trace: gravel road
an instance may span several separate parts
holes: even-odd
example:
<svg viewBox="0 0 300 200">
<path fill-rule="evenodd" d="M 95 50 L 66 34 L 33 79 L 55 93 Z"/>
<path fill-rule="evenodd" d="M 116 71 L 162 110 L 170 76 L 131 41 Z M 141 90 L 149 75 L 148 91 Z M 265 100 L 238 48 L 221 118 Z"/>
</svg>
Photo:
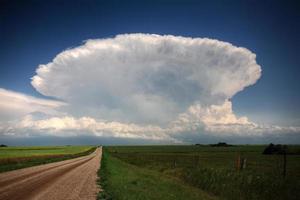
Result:
<svg viewBox="0 0 300 200">
<path fill-rule="evenodd" d="M 90 200 L 95 200 L 99 189 L 96 183 L 97 179 L 97 172 L 100 166 L 100 162 L 102 154 L 102 149 L 100 146 L 95 152 L 90 155 L 68 160 L 32 167 L 8 172 L 0 174 L 0 200 L 25 200 L 29 199 L 40 200 Z"/>
</svg>

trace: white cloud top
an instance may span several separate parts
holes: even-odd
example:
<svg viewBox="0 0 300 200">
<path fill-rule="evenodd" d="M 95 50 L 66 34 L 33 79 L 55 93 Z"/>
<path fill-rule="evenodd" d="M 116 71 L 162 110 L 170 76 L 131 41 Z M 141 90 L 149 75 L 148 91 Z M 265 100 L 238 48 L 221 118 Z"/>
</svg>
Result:
<svg viewBox="0 0 300 200">
<path fill-rule="evenodd" d="M 16 132 L 21 129 L 41 130 L 57 134 L 61 132 L 86 132 L 101 136 L 158 139 L 175 139 L 178 135 L 201 131 L 205 134 L 214 134 L 227 133 L 240 135 L 267 132 L 271 130 L 250 121 L 245 117 L 236 117 L 232 110 L 231 98 L 246 87 L 255 84 L 261 75 L 261 68 L 256 62 L 256 55 L 246 48 L 238 47 L 226 42 L 204 38 L 190 38 L 167 35 L 166 36 L 145 34 L 123 34 L 114 38 L 89 40 L 81 46 L 64 51 L 56 56 L 52 62 L 38 67 L 36 74 L 32 79 L 32 86 L 43 95 L 57 98 L 65 102 L 62 107 L 62 102 L 35 99 L 38 105 L 28 105 L 28 110 L 22 111 L 24 118 L 15 125 L 6 125 L 6 130 L 12 130 Z M 49 116 L 41 118 L 29 113 L 41 110 Z M 299 128 L 291 127 L 287 129 L 291 132 L 299 132 Z M 4 105 L 11 101 L 6 98 L 0 102 Z M 19 100 L 20 106 L 24 105 L 23 100 Z M 0 107 L 2 111 L 5 107 Z"/>
<path fill-rule="evenodd" d="M 13 120 L 17 118 L 21 117 L 29 113 L 38 112 L 46 114 L 57 114 L 57 113 L 56 109 L 66 104 L 62 102 L 51 100 L 46 100 L 19 93 L 7 90 L 0 88 L 0 122 L 2 121 Z"/>
<path fill-rule="evenodd" d="M 142 34 L 130 34 L 128 35 L 120 35 L 112 39 L 89 40 L 82 46 L 65 51 L 56 56 L 52 62 L 45 65 L 40 65 L 37 71 L 37 75 L 32 78 L 32 84 L 37 91 L 44 95 L 59 98 L 78 106 L 85 106 L 81 112 L 72 113 L 79 115 L 90 115 L 96 117 L 107 117 L 112 120 L 117 120 L 149 123 L 168 122 L 174 119 L 178 113 L 185 111 L 188 107 L 196 102 L 206 105 L 220 104 L 248 86 L 254 84 L 259 78 L 262 70 L 255 60 L 256 55 L 244 48 L 240 48 L 224 42 L 203 38 L 190 38 Z"/>
</svg>

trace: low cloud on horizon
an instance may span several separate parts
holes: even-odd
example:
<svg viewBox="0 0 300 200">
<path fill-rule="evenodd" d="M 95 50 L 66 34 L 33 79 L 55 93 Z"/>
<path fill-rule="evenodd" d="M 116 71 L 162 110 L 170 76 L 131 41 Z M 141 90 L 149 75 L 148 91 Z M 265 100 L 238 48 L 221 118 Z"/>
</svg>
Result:
<svg viewBox="0 0 300 200">
<path fill-rule="evenodd" d="M 50 63 L 39 65 L 31 82 L 36 91 L 45 96 L 44 99 L 0 88 L 0 137 L 36 137 L 40 136 L 73 137 L 89 137 L 126 139 L 171 143 L 188 143 L 205 138 L 239 138 L 242 143 L 245 138 L 262 138 L 283 138 L 287 136 L 286 142 L 294 142 L 293 138 L 299 138 L 300 132 L 300 126 L 284 126 L 260 124 L 253 122 L 245 116 L 238 116 L 233 112 L 231 99 L 239 92 L 256 83 L 262 72 L 261 67 L 256 61 L 256 55 L 248 49 L 241 47 L 237 47 L 227 42 L 205 38 L 192 38 L 168 35 L 140 34 L 123 34 L 112 38 L 88 40 L 81 46 L 63 51 L 59 54 Z M 50 100 L 45 97 L 52 97 L 58 100 Z"/>
</svg>

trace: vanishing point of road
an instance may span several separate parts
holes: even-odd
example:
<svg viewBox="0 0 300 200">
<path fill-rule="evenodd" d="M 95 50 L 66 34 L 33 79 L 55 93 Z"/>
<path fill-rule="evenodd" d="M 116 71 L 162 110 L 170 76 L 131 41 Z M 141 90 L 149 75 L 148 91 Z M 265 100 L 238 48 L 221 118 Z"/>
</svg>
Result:
<svg viewBox="0 0 300 200">
<path fill-rule="evenodd" d="M 36 200 L 95 200 L 100 189 L 97 185 L 97 172 L 100 166 L 100 162 L 102 154 L 102 148 L 98 147 L 95 152 L 86 156 L 68 160 L 33 167 L 2 173 L 0 175 L 0 200 L 25 200 L 29 199 Z"/>
</svg>

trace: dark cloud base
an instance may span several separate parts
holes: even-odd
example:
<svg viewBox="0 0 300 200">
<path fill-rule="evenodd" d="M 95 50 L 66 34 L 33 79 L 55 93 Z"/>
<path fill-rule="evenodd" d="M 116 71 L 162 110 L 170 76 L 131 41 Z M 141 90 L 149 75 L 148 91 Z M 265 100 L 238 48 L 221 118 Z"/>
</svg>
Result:
<svg viewBox="0 0 300 200">
<path fill-rule="evenodd" d="M 65 137 L 49 136 L 27 137 L 9 137 L 1 136 L 0 139 L 0 144 L 5 144 L 11 146 L 35 146 L 46 145 L 44 146 L 51 145 L 49 146 L 56 145 L 145 145 L 156 144 L 154 145 L 163 144 L 172 144 L 172 143 L 164 141 L 155 141 L 139 139 L 127 138 L 100 137 L 92 136 L 83 136 Z"/>
<path fill-rule="evenodd" d="M 202 135 L 194 135 L 194 136 L 182 134 L 179 139 L 186 142 L 188 144 L 192 144 L 196 143 L 203 144 L 210 144 L 220 142 L 224 142 L 232 144 L 267 144 L 272 143 L 293 144 L 300 144 L 300 136 L 299 134 L 291 133 L 287 133 L 285 134 L 272 135 L 256 136 L 224 136 Z"/>
<path fill-rule="evenodd" d="M 174 145 L 177 144 L 169 141 L 153 140 L 149 140 L 126 138 L 100 137 L 90 136 L 63 137 L 52 136 L 26 137 L 16 137 L 0 136 L 0 144 L 5 144 L 11 146 L 25 146 L 58 145 Z M 192 137 L 184 138 L 179 138 L 185 142 L 179 144 L 193 144 L 197 143 L 204 144 L 208 144 L 220 142 L 226 142 L 232 144 L 267 144 L 271 143 L 294 144 L 300 144 L 300 135 L 296 134 L 284 134 L 286 135 L 255 137 L 241 137 L 231 136 L 224 137 L 208 136 L 200 135 Z"/>
</svg>

